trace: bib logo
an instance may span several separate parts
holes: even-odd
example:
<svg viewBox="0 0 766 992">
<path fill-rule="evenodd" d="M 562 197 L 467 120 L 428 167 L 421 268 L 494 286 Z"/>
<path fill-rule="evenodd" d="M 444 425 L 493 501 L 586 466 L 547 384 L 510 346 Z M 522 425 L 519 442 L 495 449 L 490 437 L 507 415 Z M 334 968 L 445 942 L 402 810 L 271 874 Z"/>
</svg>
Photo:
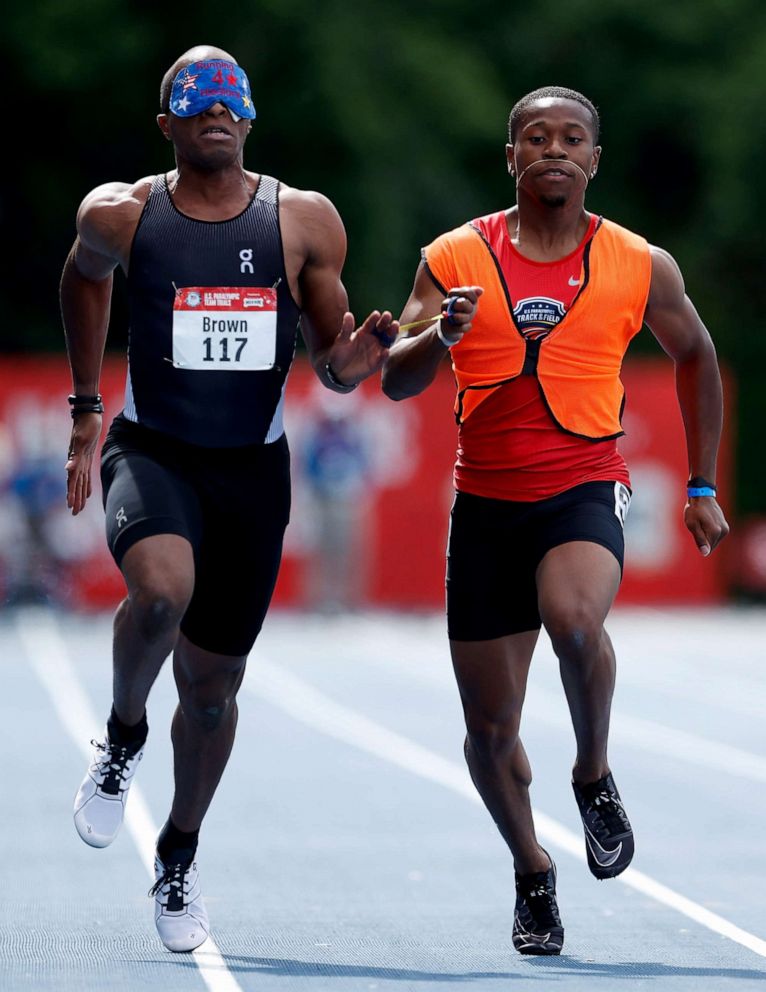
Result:
<svg viewBox="0 0 766 992">
<path fill-rule="evenodd" d="M 240 265 L 240 272 L 244 274 L 248 273 L 253 275 L 254 271 L 252 261 L 253 253 L 252 249 L 243 249 L 239 251 Z"/>
<path fill-rule="evenodd" d="M 514 306 L 513 313 L 515 322 L 525 338 L 533 340 L 547 336 L 561 320 L 566 312 L 564 306 L 560 301 L 544 297 L 535 297 L 521 300 Z"/>
</svg>

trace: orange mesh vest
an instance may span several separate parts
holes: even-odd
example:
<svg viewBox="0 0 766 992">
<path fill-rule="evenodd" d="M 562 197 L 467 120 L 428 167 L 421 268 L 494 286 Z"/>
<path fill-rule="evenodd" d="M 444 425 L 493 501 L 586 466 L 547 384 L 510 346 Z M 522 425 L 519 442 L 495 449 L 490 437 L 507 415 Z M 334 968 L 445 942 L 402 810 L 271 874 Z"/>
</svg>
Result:
<svg viewBox="0 0 766 992">
<path fill-rule="evenodd" d="M 509 292 L 497 258 L 480 232 L 469 223 L 441 236 L 423 250 L 423 258 L 434 281 L 444 293 L 452 286 L 478 285 L 484 288 L 471 331 L 450 351 L 458 389 L 455 408 L 458 423 L 462 423 L 494 389 L 522 374 L 536 374 L 547 406 L 557 426 L 566 432 L 592 440 L 604 440 L 620 436 L 624 390 L 620 377 L 621 364 L 630 340 L 641 328 L 651 280 L 650 248 L 644 238 L 602 218 L 583 254 L 581 288 L 561 322 L 541 341 L 525 341 L 513 318 Z"/>
</svg>

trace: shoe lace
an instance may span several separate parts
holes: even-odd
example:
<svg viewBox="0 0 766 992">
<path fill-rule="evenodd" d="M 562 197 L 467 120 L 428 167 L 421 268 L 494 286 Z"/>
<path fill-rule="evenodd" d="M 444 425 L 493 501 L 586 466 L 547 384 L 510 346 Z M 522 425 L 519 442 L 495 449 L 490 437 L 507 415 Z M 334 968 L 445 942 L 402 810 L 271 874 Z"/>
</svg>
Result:
<svg viewBox="0 0 766 992">
<path fill-rule="evenodd" d="M 598 818 L 610 834 L 619 833 L 629 828 L 629 822 L 622 803 L 618 796 L 607 789 L 603 789 L 589 799 L 588 811 Z"/>
<path fill-rule="evenodd" d="M 538 927 L 545 929 L 560 925 L 560 921 L 555 896 L 554 884 L 550 872 L 546 872 L 537 877 L 534 881 L 524 887 L 523 895 L 530 913 Z"/>
<path fill-rule="evenodd" d="M 101 742 L 92 739 L 91 743 L 98 753 L 97 759 L 98 769 L 103 778 L 101 785 L 102 790 L 110 794 L 117 794 L 119 790 L 126 772 L 128 762 L 135 756 L 135 752 L 131 749 L 113 744 L 109 741 Z"/>
<path fill-rule="evenodd" d="M 172 910 L 181 910 L 184 905 L 184 898 L 188 890 L 188 882 L 187 875 L 192 863 L 182 864 L 165 864 L 163 873 L 159 876 L 149 891 L 148 896 L 155 896 L 167 886 L 168 890 L 168 896 L 167 909 Z"/>
</svg>

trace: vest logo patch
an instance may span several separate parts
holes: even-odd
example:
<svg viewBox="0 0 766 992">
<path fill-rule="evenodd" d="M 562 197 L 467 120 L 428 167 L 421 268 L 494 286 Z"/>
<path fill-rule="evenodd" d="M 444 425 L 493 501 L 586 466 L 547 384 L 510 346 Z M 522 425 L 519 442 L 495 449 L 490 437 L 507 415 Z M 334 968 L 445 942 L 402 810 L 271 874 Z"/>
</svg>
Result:
<svg viewBox="0 0 766 992">
<path fill-rule="evenodd" d="M 562 302 L 551 298 L 543 297 L 533 297 L 521 300 L 514 306 L 513 313 L 516 324 L 525 338 L 533 340 L 546 337 L 557 325 L 566 313 L 565 308 Z"/>
<path fill-rule="evenodd" d="M 252 263 L 253 253 L 253 249 L 242 249 L 239 251 L 240 267 L 240 272 L 244 274 L 254 274 L 254 268 Z"/>
</svg>

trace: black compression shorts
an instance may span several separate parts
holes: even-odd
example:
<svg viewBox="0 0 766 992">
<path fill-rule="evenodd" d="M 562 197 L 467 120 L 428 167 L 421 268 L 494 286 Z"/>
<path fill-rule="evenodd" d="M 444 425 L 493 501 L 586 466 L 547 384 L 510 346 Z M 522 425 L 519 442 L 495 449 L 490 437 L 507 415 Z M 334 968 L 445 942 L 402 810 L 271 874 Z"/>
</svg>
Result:
<svg viewBox="0 0 766 992">
<path fill-rule="evenodd" d="M 613 553 L 622 570 L 624 554 L 623 524 L 630 500 L 630 491 L 620 482 L 588 482 L 541 501 L 523 502 L 491 499 L 457 491 L 451 514 L 447 564 L 447 610 L 449 638 L 460 641 L 486 640 L 541 628 L 535 572 L 545 554 L 554 547 L 573 541 L 587 541 L 603 546 Z"/>
<path fill-rule="evenodd" d="M 275 586 L 290 509 L 289 452 L 285 436 L 273 443 L 243 447 L 211 449 L 194 446 L 134 423 L 119 415 L 112 424 L 102 450 L 101 468 L 108 546 L 119 567 L 126 551 L 142 538 L 164 534 L 178 534 L 192 543 L 195 565 L 194 593 L 180 628 L 190 642 L 210 652 L 241 657 L 249 652 L 261 628 Z"/>
</svg>

